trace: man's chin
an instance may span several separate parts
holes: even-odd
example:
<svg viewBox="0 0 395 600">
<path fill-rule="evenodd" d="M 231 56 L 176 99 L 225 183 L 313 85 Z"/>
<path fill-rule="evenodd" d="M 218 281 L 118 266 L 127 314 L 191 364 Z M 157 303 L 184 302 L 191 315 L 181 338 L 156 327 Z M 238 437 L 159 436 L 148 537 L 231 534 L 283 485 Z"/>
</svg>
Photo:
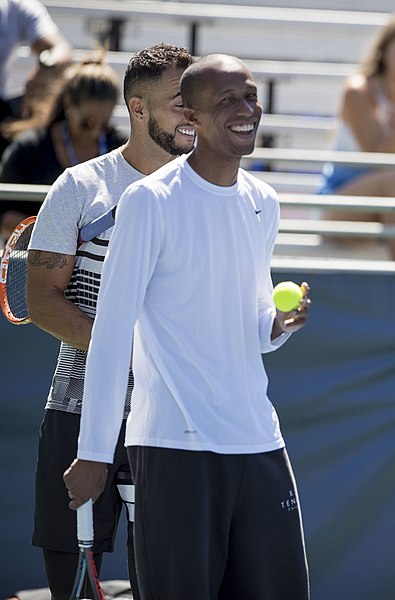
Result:
<svg viewBox="0 0 395 600">
<path fill-rule="evenodd" d="M 173 150 L 170 154 L 175 157 L 185 154 L 187 154 L 192 151 L 193 147 L 193 145 L 187 148 L 179 147 L 178 147 Z"/>
<path fill-rule="evenodd" d="M 241 158 L 244 156 L 248 156 L 248 155 L 252 154 L 255 148 L 255 144 L 253 143 L 252 145 L 248 144 L 243 148 L 239 148 L 236 154 L 237 154 L 238 157 Z"/>
</svg>

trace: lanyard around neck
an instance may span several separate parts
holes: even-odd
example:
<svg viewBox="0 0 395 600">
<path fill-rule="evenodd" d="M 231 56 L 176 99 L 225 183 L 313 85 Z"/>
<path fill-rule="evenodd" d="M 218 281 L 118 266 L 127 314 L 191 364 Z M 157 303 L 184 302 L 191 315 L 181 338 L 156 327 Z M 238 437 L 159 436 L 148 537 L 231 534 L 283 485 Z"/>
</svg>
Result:
<svg viewBox="0 0 395 600">
<path fill-rule="evenodd" d="M 60 125 L 61 125 L 61 131 L 63 140 L 68 158 L 71 165 L 74 166 L 80 163 L 75 152 L 70 136 L 69 130 L 66 121 L 62 121 Z M 99 137 L 99 156 L 104 154 L 108 152 L 106 135 L 102 132 Z"/>
</svg>

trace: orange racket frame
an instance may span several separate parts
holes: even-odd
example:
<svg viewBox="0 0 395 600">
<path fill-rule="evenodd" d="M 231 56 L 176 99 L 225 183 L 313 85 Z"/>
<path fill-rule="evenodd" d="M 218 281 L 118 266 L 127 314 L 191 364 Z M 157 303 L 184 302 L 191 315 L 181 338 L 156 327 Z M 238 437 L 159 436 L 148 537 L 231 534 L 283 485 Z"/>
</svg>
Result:
<svg viewBox="0 0 395 600">
<path fill-rule="evenodd" d="M 36 216 L 30 216 L 21 221 L 15 228 L 6 243 L 2 254 L 0 266 L 0 306 L 3 313 L 9 322 L 19 325 L 31 323 L 30 316 L 18 318 L 14 315 L 9 304 L 7 292 L 7 285 L 8 269 L 12 253 L 18 240 L 27 228 L 36 221 Z"/>
</svg>

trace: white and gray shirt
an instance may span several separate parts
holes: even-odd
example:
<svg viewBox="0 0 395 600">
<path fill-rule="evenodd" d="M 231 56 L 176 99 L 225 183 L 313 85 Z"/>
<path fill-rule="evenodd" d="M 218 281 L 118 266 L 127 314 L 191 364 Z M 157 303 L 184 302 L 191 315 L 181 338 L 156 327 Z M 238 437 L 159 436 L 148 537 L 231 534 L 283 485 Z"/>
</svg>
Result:
<svg viewBox="0 0 395 600">
<path fill-rule="evenodd" d="M 37 218 L 29 248 L 39 250 L 76 256 L 74 271 L 69 285 L 65 293 L 66 297 L 81 308 L 90 318 L 94 319 L 103 263 L 113 227 L 77 248 L 77 242 L 80 229 L 113 207 L 129 184 L 144 176 L 137 171 L 123 158 L 119 148 L 109 153 L 66 170 L 52 186 L 41 208 Z M 75 413 L 81 413 L 85 372 L 86 353 L 62 341 L 47 401 L 46 408 Z M 128 415 L 133 384 L 133 374 L 130 370 L 127 388 L 124 416 Z"/>
</svg>

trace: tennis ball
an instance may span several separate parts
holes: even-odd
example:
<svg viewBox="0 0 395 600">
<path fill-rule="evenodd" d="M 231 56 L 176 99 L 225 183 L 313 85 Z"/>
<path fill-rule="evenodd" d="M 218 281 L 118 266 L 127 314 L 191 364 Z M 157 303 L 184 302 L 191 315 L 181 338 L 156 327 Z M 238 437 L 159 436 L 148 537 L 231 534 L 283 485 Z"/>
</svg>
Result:
<svg viewBox="0 0 395 600">
<path fill-rule="evenodd" d="M 300 286 L 295 283 L 291 281 L 285 281 L 276 285 L 273 291 L 273 299 L 274 303 L 278 310 L 285 312 L 289 312 L 297 308 L 303 296 L 303 292 Z"/>
</svg>

